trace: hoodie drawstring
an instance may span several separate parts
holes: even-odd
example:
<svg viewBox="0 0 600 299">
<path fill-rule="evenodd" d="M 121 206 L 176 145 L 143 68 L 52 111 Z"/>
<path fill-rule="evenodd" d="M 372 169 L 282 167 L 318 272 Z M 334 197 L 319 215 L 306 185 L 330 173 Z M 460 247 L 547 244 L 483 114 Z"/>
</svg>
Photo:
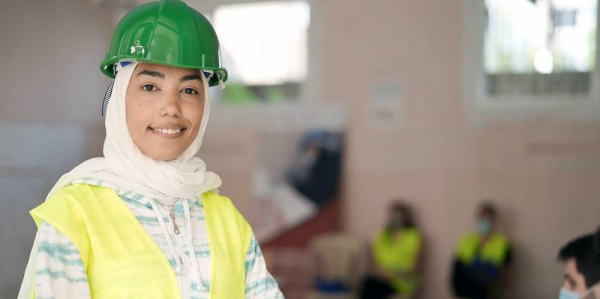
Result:
<svg viewBox="0 0 600 299">
<path fill-rule="evenodd" d="M 192 260 L 194 275 L 196 282 L 196 289 L 199 291 L 205 292 L 208 290 L 204 283 L 202 278 L 202 274 L 199 268 L 199 264 L 194 247 L 193 242 L 191 223 L 190 208 L 187 200 L 183 200 L 184 214 L 186 225 L 186 229 L 188 233 L 187 235 L 188 239 L 188 246 L 189 250 Z"/>
</svg>

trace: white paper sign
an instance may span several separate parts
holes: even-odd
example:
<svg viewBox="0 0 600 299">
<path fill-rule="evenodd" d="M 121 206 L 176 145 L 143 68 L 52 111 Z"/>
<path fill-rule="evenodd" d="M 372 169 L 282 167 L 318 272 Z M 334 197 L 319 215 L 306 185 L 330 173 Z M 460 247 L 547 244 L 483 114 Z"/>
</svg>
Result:
<svg viewBox="0 0 600 299">
<path fill-rule="evenodd" d="M 401 101 L 401 89 L 400 84 L 396 81 L 380 81 L 372 83 L 370 91 L 370 100 L 368 104 L 368 116 L 367 120 L 369 125 L 374 127 L 391 128 L 398 127 L 400 123 Z"/>
</svg>

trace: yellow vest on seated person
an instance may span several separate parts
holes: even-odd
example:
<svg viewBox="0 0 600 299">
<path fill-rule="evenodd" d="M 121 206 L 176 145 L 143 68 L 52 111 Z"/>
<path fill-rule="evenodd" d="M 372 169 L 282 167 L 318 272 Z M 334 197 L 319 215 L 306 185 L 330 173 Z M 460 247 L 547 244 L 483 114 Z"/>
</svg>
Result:
<svg viewBox="0 0 600 299">
<path fill-rule="evenodd" d="M 456 255 L 458 260 L 464 265 L 469 266 L 480 254 L 481 261 L 490 263 L 497 267 L 502 267 L 510 246 L 508 239 L 503 235 L 499 233 L 494 233 L 485 244 L 483 248 L 479 248 L 482 240 L 481 234 L 475 233 L 471 233 L 464 236 L 460 241 L 456 249 Z"/>
<path fill-rule="evenodd" d="M 98 299 L 133 299 L 146 298 L 177 299 L 181 297 L 176 276 L 165 255 L 144 229 L 122 200 L 113 190 L 103 187 L 81 184 L 76 184 L 64 188 L 58 192 L 49 200 L 30 212 L 39 228 L 41 221 L 45 221 L 70 238 L 78 249 L 88 276 L 91 298 Z M 245 295 L 245 258 L 252 236 L 251 228 L 229 199 L 212 192 L 207 192 L 202 197 L 209 240 L 211 260 L 210 299 L 243 299 Z"/>
<path fill-rule="evenodd" d="M 384 270 L 392 272 L 405 272 L 413 269 L 418 261 L 419 256 L 422 246 L 422 236 L 418 229 L 414 228 L 407 228 L 402 231 L 399 237 L 395 238 L 386 230 L 380 231 L 376 236 L 372 245 L 373 255 L 375 263 Z M 400 294 L 406 296 L 411 296 L 415 294 L 421 280 L 419 276 L 415 274 L 411 274 L 392 278 L 391 286 Z"/>
</svg>

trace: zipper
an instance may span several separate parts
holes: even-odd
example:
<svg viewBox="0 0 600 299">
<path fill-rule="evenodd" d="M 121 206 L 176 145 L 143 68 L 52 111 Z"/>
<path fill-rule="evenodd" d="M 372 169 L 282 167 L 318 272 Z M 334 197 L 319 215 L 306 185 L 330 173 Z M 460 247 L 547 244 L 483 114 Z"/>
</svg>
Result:
<svg viewBox="0 0 600 299">
<path fill-rule="evenodd" d="M 177 254 L 181 257 L 182 267 L 182 281 L 184 286 L 185 287 L 181 288 L 182 292 L 182 297 L 185 299 L 191 299 L 192 292 L 191 287 L 190 269 L 188 266 L 188 261 L 186 260 L 185 247 L 182 245 L 184 244 L 180 234 L 181 232 L 176 222 L 176 217 L 174 211 L 174 204 L 168 206 L 169 217 L 173 225 L 173 231 L 175 234 L 175 241 L 177 250 Z M 206 293 L 206 287 L 199 281 L 200 285 L 198 287 L 202 287 L 201 293 Z M 189 253 L 194 255 L 194 252 Z"/>
<path fill-rule="evenodd" d="M 169 206 L 169 216 L 173 225 L 173 229 L 175 234 L 178 235 L 180 234 L 180 230 L 176 223 L 176 220 L 174 210 L 174 206 Z"/>
</svg>

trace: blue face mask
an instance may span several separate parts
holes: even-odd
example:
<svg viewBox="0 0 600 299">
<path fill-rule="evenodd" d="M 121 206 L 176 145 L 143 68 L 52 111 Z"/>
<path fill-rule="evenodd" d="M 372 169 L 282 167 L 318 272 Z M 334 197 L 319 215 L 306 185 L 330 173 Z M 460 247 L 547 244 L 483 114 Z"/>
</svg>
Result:
<svg viewBox="0 0 600 299">
<path fill-rule="evenodd" d="M 580 299 L 580 298 L 579 294 L 573 291 L 568 290 L 564 288 L 563 288 L 560 290 L 559 299 Z"/>
<path fill-rule="evenodd" d="M 559 299 L 596 299 L 596 297 L 594 291 L 594 287 L 597 285 L 594 285 L 589 289 L 581 296 L 577 293 L 573 291 L 568 290 L 564 288 L 562 288 L 559 295 Z"/>
<path fill-rule="evenodd" d="M 487 235 L 491 232 L 492 228 L 492 224 L 490 220 L 484 219 L 480 219 L 476 224 L 476 231 L 481 235 Z"/>
</svg>

